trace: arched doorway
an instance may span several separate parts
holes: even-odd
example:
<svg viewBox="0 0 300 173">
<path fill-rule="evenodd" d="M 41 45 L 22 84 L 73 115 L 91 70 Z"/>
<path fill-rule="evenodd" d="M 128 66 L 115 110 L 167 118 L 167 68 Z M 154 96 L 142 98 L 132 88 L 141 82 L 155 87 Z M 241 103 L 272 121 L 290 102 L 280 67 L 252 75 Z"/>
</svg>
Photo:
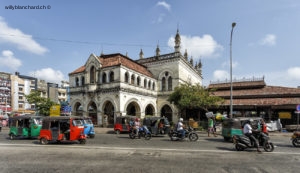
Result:
<svg viewBox="0 0 300 173">
<path fill-rule="evenodd" d="M 149 116 L 149 115 L 153 116 L 155 111 L 155 110 L 153 106 L 153 105 L 150 104 L 146 106 L 145 111 L 145 116 Z"/>
<path fill-rule="evenodd" d="M 173 112 L 172 114 L 172 110 L 170 106 L 168 105 L 164 105 L 161 109 L 161 116 L 163 116 L 167 117 L 169 121 L 173 121 L 172 116 Z"/>
<path fill-rule="evenodd" d="M 83 108 L 81 104 L 82 103 L 76 102 L 74 106 L 75 115 L 78 116 L 83 116 Z"/>
<path fill-rule="evenodd" d="M 104 104 L 104 110 L 103 108 L 104 116 L 106 115 L 107 117 L 107 125 L 113 125 L 114 123 L 114 115 L 115 109 L 113 105 L 110 101 L 106 101 Z"/>
<path fill-rule="evenodd" d="M 139 103 L 137 103 L 133 101 L 134 102 L 129 103 L 126 109 L 126 114 L 128 115 L 140 117 L 140 111 L 141 113 L 140 108 L 138 104 Z"/>
<path fill-rule="evenodd" d="M 95 103 L 96 102 L 90 102 L 90 104 L 88 106 L 88 115 L 91 119 L 94 125 L 95 125 L 99 124 L 96 122 L 98 122 L 97 119 L 97 107 Z"/>
</svg>

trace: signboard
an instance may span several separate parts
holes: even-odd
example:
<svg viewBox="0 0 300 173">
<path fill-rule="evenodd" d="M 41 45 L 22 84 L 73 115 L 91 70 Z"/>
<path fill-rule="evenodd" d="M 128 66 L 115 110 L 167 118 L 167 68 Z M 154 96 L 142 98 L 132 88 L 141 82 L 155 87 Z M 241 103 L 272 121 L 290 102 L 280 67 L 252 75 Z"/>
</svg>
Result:
<svg viewBox="0 0 300 173">
<path fill-rule="evenodd" d="M 291 119 L 291 113 L 289 112 L 279 112 L 279 118 L 282 119 Z"/>
<path fill-rule="evenodd" d="M 60 116 L 60 105 L 53 105 L 55 106 L 51 106 L 50 111 L 50 116 Z"/>
<path fill-rule="evenodd" d="M 299 113 L 300 109 L 300 104 L 298 104 L 296 108 L 296 109 Z"/>
</svg>

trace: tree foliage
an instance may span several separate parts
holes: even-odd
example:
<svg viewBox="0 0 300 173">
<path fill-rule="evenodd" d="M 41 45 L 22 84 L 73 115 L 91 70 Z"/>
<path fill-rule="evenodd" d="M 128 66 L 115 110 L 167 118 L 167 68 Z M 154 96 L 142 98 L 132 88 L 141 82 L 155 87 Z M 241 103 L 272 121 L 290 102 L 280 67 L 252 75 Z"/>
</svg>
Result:
<svg viewBox="0 0 300 173">
<path fill-rule="evenodd" d="M 38 91 L 30 91 L 32 92 L 28 95 L 25 95 L 25 96 L 27 100 L 30 104 L 35 104 L 36 106 L 36 111 L 40 112 L 38 113 L 47 116 L 51 115 L 50 114 L 50 107 L 56 104 L 56 103 L 52 101 L 48 98 L 41 97 L 40 92 Z"/>
<path fill-rule="evenodd" d="M 187 84 L 181 84 L 175 88 L 174 92 L 169 96 L 168 101 L 175 104 L 180 110 L 184 109 L 185 108 L 193 109 L 198 108 L 202 109 L 208 112 L 208 108 L 212 106 L 218 106 L 224 102 L 224 99 L 220 97 L 212 95 L 210 91 L 202 86 L 198 85 L 200 84 L 195 85 Z"/>
</svg>

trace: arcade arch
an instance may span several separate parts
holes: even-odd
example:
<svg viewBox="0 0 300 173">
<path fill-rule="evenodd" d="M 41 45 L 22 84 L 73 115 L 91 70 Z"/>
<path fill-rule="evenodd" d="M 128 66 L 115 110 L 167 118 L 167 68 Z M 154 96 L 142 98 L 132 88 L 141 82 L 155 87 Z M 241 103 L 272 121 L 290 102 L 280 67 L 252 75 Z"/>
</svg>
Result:
<svg viewBox="0 0 300 173">
<path fill-rule="evenodd" d="M 105 103 L 103 105 L 103 110 L 104 116 L 108 116 L 103 118 L 107 118 L 107 125 L 113 125 L 114 123 L 114 116 L 115 108 L 112 102 L 110 101 L 105 101 Z M 103 119 L 104 121 L 106 120 L 104 119 Z"/>
<path fill-rule="evenodd" d="M 166 118 L 170 121 L 173 121 L 173 115 L 172 117 L 173 113 L 172 108 L 168 105 L 167 104 L 162 107 L 160 113 L 161 111 L 161 115 L 159 116 L 164 117 L 162 116 L 168 117 Z"/>
<path fill-rule="evenodd" d="M 138 103 L 134 101 L 130 102 L 126 107 L 126 115 L 130 115 L 134 116 L 141 117 L 141 111 L 140 107 Z"/>
<path fill-rule="evenodd" d="M 153 105 L 152 104 L 148 104 L 145 109 L 145 116 L 149 115 L 154 116 L 155 114 L 155 109 Z"/>
<path fill-rule="evenodd" d="M 88 105 L 87 109 L 88 111 L 88 115 L 91 119 L 93 123 L 94 124 L 98 124 L 97 121 L 98 123 L 97 118 L 97 107 L 95 102 L 91 101 Z"/>
</svg>

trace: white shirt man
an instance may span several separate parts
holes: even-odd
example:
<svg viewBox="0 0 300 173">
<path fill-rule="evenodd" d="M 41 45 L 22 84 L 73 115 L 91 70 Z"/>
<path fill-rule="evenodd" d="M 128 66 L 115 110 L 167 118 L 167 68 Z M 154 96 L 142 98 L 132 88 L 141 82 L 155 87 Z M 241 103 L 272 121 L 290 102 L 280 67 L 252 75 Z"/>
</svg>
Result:
<svg viewBox="0 0 300 173">
<path fill-rule="evenodd" d="M 247 122 L 244 126 L 243 131 L 244 135 L 245 134 L 249 133 L 252 134 L 252 128 L 250 124 L 248 123 Z"/>
</svg>

